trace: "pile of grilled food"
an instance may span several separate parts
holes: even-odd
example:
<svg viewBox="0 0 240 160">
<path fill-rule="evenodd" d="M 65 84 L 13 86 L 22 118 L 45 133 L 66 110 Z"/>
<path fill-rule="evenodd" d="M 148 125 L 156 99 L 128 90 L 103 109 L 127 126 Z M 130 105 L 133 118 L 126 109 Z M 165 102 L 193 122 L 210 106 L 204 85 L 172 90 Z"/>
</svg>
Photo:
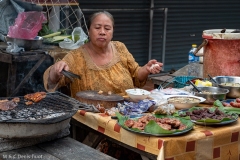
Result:
<svg viewBox="0 0 240 160">
<path fill-rule="evenodd" d="M 34 92 L 36 93 L 27 94 L 24 96 L 25 104 L 27 105 L 31 105 L 40 101 L 44 98 L 46 97 L 46 92 Z M 17 107 L 19 101 L 20 103 L 20 99 L 19 97 L 15 97 L 11 99 L 12 100 L 6 99 L 0 100 L 0 110 L 6 111 L 8 110 L 15 109 L 13 108 Z"/>
</svg>

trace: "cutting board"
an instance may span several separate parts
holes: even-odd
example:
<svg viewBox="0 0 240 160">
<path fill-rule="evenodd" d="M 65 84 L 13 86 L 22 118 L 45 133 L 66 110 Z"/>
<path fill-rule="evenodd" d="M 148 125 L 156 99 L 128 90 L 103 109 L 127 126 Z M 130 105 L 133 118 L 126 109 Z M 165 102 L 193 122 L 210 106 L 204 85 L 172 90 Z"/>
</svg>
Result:
<svg viewBox="0 0 240 160">
<path fill-rule="evenodd" d="M 98 91 L 81 91 L 76 93 L 76 99 L 80 101 L 81 102 L 96 106 L 99 105 L 103 106 L 105 108 L 109 108 L 116 107 L 118 102 L 119 103 L 120 103 L 124 101 L 124 98 L 122 96 L 115 94 L 101 93 Z"/>
</svg>

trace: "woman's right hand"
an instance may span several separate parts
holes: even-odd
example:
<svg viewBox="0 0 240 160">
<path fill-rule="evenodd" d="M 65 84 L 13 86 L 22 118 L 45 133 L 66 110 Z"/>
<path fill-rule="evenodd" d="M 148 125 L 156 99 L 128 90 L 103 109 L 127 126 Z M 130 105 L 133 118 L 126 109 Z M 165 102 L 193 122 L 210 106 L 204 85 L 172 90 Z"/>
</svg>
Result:
<svg viewBox="0 0 240 160">
<path fill-rule="evenodd" d="M 57 62 L 52 66 L 50 70 L 49 77 L 50 81 L 55 84 L 58 83 L 59 79 L 63 76 L 61 72 L 63 69 L 67 71 L 69 70 L 69 67 L 66 62 L 62 61 L 59 61 Z"/>
</svg>

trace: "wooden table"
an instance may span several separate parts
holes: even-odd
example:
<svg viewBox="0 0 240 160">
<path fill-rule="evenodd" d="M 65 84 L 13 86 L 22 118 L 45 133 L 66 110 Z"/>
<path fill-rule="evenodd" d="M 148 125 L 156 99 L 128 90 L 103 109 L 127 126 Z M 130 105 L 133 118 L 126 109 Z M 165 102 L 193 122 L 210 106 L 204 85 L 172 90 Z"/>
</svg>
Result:
<svg viewBox="0 0 240 160">
<path fill-rule="evenodd" d="M 38 159 L 47 160 L 113 160 L 115 159 L 111 157 L 90 147 L 79 142 L 69 137 L 64 137 L 66 138 L 63 138 L 43 143 L 28 147 L 2 152 L 0 152 L 0 159 L 6 160 L 21 159 L 25 159 L 34 160 Z"/>
</svg>

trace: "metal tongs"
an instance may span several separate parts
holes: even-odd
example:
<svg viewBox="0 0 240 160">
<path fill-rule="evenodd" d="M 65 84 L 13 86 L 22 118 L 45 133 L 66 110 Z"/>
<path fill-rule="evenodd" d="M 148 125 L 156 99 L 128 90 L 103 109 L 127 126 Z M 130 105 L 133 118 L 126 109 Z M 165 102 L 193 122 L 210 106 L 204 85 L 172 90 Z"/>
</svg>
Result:
<svg viewBox="0 0 240 160">
<path fill-rule="evenodd" d="M 81 79 L 81 77 L 80 76 L 69 71 L 67 71 L 63 69 L 61 72 L 63 75 L 67 77 L 72 81 L 75 79 L 73 78 Z"/>
</svg>

